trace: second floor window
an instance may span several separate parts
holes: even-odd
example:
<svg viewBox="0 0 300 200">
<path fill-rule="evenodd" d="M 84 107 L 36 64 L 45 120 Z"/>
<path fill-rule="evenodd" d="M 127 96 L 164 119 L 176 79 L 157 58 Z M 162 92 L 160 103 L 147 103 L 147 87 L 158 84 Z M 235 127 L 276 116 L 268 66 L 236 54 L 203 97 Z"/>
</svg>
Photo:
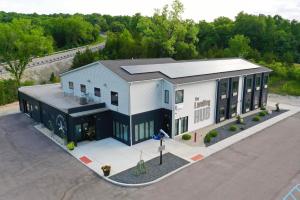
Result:
<svg viewBox="0 0 300 200">
<path fill-rule="evenodd" d="M 183 103 L 184 97 L 184 90 L 177 90 L 175 94 L 175 104 Z"/>
<path fill-rule="evenodd" d="M 247 80 L 247 89 L 252 89 L 252 79 L 250 78 L 248 79 Z"/>
<path fill-rule="evenodd" d="M 74 89 L 74 83 L 73 82 L 69 82 L 69 89 Z"/>
<path fill-rule="evenodd" d="M 164 103 L 169 104 L 169 90 L 165 90 L 164 97 Z"/>
<path fill-rule="evenodd" d="M 82 93 L 86 93 L 86 85 L 82 84 L 80 84 L 80 90 Z"/>
<path fill-rule="evenodd" d="M 94 95 L 98 97 L 101 97 L 101 93 L 100 88 L 96 88 L 95 86 L 94 91 Z"/>
<path fill-rule="evenodd" d="M 238 87 L 239 83 L 238 80 L 234 80 L 232 84 L 232 91 L 233 93 L 237 93 L 238 91 Z"/>
<path fill-rule="evenodd" d="M 111 104 L 117 106 L 118 106 L 118 93 L 116 92 L 111 91 Z"/>
<path fill-rule="evenodd" d="M 258 77 L 256 79 L 256 87 L 260 87 L 261 79 L 262 78 Z"/>
</svg>

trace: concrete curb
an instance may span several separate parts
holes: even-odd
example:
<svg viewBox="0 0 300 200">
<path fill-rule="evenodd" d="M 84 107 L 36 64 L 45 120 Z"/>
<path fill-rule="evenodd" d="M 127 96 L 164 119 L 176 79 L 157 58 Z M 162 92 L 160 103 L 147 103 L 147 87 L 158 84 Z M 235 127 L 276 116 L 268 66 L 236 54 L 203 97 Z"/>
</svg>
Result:
<svg viewBox="0 0 300 200">
<path fill-rule="evenodd" d="M 197 161 L 193 161 L 189 160 L 191 162 L 171 172 L 152 181 L 144 183 L 135 184 L 131 184 L 118 182 L 113 180 L 108 177 L 106 177 L 93 169 L 89 166 L 83 163 L 76 157 L 67 148 L 51 138 L 37 127 L 39 125 L 33 126 L 40 132 L 41 132 L 47 137 L 53 141 L 75 158 L 82 164 L 87 167 L 99 176 L 108 182 L 109 182 L 115 185 L 123 187 L 142 187 L 154 184 L 180 171 L 185 168 L 206 158 L 232 145 L 243 140 L 252 135 L 254 135 L 259 132 L 266 128 L 267 128 L 299 112 L 300 112 L 300 108 L 292 106 L 285 106 L 288 111 L 268 120 L 254 126 L 239 133 L 210 146 L 206 148 L 210 153 L 206 154 L 203 158 L 203 159 Z"/>
</svg>

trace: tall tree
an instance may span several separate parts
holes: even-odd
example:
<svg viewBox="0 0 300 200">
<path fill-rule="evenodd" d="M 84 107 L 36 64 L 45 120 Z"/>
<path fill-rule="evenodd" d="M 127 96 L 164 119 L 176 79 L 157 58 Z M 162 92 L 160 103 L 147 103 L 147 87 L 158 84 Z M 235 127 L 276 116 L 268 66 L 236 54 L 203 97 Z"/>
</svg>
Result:
<svg viewBox="0 0 300 200">
<path fill-rule="evenodd" d="M 19 86 L 26 66 L 31 60 L 35 56 L 40 56 L 50 52 L 53 50 L 52 41 L 51 37 L 45 37 L 42 28 L 37 28 L 32 25 L 30 20 L 13 20 L 12 23 L 0 24 L 0 59 L 6 63 L 5 68 L 14 78 Z"/>
</svg>

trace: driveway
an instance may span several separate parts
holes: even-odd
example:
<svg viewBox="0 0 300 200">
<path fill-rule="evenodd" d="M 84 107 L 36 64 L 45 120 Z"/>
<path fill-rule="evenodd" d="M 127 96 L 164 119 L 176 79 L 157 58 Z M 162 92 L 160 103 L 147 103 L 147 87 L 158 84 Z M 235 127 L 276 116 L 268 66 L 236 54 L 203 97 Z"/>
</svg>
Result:
<svg viewBox="0 0 300 200">
<path fill-rule="evenodd" d="M 17 114 L 0 117 L 0 199 L 6 200 L 33 199 L 81 199 L 85 200 L 96 199 L 108 200 L 113 199 L 127 200 L 131 199 L 144 200 L 151 200 L 155 199 L 164 200 L 182 199 L 187 200 L 192 199 L 221 200 L 280 199 L 293 186 L 300 181 L 300 112 L 260 132 L 177 173 L 156 184 L 141 188 L 124 188 L 112 185 L 99 178 L 91 171 L 47 138 L 33 128 L 34 122 L 23 114 Z"/>
</svg>

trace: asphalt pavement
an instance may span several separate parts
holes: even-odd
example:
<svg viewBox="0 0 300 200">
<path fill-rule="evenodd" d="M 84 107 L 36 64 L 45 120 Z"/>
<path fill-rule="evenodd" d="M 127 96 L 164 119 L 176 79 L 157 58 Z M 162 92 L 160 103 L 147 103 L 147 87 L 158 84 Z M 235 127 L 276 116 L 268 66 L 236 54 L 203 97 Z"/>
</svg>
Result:
<svg viewBox="0 0 300 200">
<path fill-rule="evenodd" d="M 151 200 L 155 199 L 164 200 L 182 199 L 187 200 L 196 200 L 200 199 L 209 200 L 250 200 L 255 199 L 264 200 L 279 199 L 291 189 L 296 183 L 300 183 L 300 113 L 290 117 L 254 135 L 219 152 L 153 185 L 140 188 L 124 188 L 113 185 L 103 180 L 43 135 L 33 128 L 34 122 L 24 114 L 19 113 L 11 115 L 0 117 L 0 200 L 18 200 L 37 199 L 41 200 L 74 199 L 91 200 L 95 199 L 106 200 Z"/>
</svg>

